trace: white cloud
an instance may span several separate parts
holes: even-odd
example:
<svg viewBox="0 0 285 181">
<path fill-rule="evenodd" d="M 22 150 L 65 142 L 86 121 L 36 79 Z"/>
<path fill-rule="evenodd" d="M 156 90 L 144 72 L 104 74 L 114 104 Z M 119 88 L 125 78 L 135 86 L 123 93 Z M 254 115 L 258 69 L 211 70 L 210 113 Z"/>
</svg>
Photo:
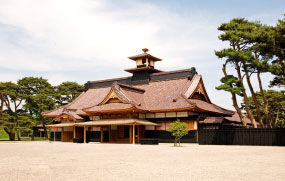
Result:
<svg viewBox="0 0 285 181">
<path fill-rule="evenodd" d="M 128 56 L 140 53 L 141 48 L 147 47 L 153 55 L 160 57 L 164 60 L 156 65 L 158 69 L 167 70 L 183 69 L 195 66 L 198 72 L 202 74 L 210 95 L 214 97 L 219 94 L 214 87 L 219 84 L 220 74 L 220 64 L 213 52 L 222 48 L 225 44 L 216 39 L 219 33 L 216 28 L 221 22 L 213 16 L 204 12 L 196 12 L 183 15 L 173 12 L 165 7 L 161 7 L 149 3 L 133 1 L 122 1 L 123 7 L 115 6 L 110 1 L 80 0 L 51 0 L 47 1 L 31 0 L 1 0 L 0 5 L 0 26 L 8 27 L 8 31 L 0 33 L 0 68 L 7 68 L 16 72 L 29 71 L 49 79 L 54 85 L 69 79 L 80 82 L 126 75 L 122 70 L 134 66 L 134 62 L 127 59 Z M 72 72 L 87 75 L 71 76 Z M 215 98 L 222 107 L 223 101 Z M 1 75 L 0 81 L 7 81 Z"/>
<path fill-rule="evenodd" d="M 192 61 L 195 62 L 195 56 L 191 56 L 211 48 L 215 42 L 211 41 L 209 37 L 214 34 L 212 37 L 216 37 L 216 29 L 208 20 L 201 22 L 193 17 L 181 17 L 162 8 L 141 3 L 129 3 L 127 12 L 125 9 L 109 9 L 109 5 L 103 1 L 91 1 L 87 0 L 79 1 L 75 0 L 51 1 L 44 1 L 31 0 L 27 1 L 2 1 L 0 8 L 0 22 L 17 27 L 29 35 L 29 39 L 23 38 L 23 43 L 29 46 L 40 47 L 40 51 L 49 52 L 61 57 L 69 57 L 75 60 L 73 67 L 76 67 L 84 61 L 89 60 L 94 60 L 93 64 L 100 66 L 108 64 L 122 68 L 126 68 L 126 65 L 133 66 L 125 57 L 139 53 L 141 48 L 147 47 L 155 54 L 165 59 L 164 63 L 158 66 L 165 68 L 173 66 L 173 62 L 177 62 L 182 67 L 184 55 L 187 54 Z M 46 65 L 46 69 L 50 69 L 50 65 L 46 64 L 45 57 L 41 59 L 37 59 L 35 65 Z M 17 64 L 21 64 L 18 60 L 13 59 Z M 59 60 L 71 64 L 67 60 Z M 37 70 L 37 66 L 29 68 Z M 204 29 L 207 25 L 208 30 Z M 29 61 L 33 61 L 32 57 Z"/>
</svg>

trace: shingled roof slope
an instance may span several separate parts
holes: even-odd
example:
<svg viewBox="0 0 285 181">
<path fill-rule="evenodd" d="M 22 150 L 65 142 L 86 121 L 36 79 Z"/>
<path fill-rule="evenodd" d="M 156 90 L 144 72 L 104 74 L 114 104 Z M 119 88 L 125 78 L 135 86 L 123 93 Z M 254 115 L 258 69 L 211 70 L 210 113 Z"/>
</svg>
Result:
<svg viewBox="0 0 285 181">
<path fill-rule="evenodd" d="M 118 110 L 121 111 L 133 108 L 134 106 L 130 104 L 118 103 L 108 103 L 110 104 L 99 105 L 84 109 L 83 110 L 88 113 L 95 112 L 109 112 L 114 110 Z"/>
<path fill-rule="evenodd" d="M 105 111 L 108 109 L 113 110 L 122 108 L 123 109 L 128 109 L 132 107 L 142 110 L 153 112 L 184 110 L 191 110 L 194 108 L 197 110 L 202 110 L 206 112 L 210 112 L 222 115 L 226 115 L 230 116 L 232 113 L 218 106 L 201 100 L 189 99 L 184 94 L 187 89 L 193 92 L 202 80 L 200 75 L 194 75 L 196 69 L 192 68 L 178 71 L 171 71 L 168 76 L 167 72 L 159 73 L 156 76 L 164 75 L 164 79 L 159 78 L 159 79 L 151 81 L 147 84 L 132 85 L 128 85 L 112 81 L 111 86 L 109 83 L 101 87 L 96 86 L 88 89 L 84 92 L 76 99 L 72 103 L 57 109 L 42 114 L 45 116 L 56 116 L 61 114 L 66 109 L 78 115 L 89 115 L 84 112 L 86 110 L 87 112 L 91 110 L 96 111 Z M 116 94 L 126 101 L 128 105 L 111 103 L 104 105 L 99 105 L 106 97 L 112 89 L 116 92 Z M 112 79 L 116 81 L 121 79 Z M 193 83 L 194 80 L 197 83 Z M 111 83 L 110 80 L 107 81 Z"/>
<path fill-rule="evenodd" d="M 242 123 L 241 122 L 239 115 L 238 115 L 236 111 L 233 116 L 232 114 L 232 117 L 225 117 L 226 120 L 230 122 Z M 245 122 L 248 124 L 252 124 L 249 118 L 245 117 L 244 118 Z"/>
<path fill-rule="evenodd" d="M 154 81 L 147 84 L 140 85 L 134 86 L 145 90 L 144 97 L 147 109 L 151 111 L 166 110 L 177 109 L 189 107 L 193 106 L 186 101 L 181 99 L 178 99 L 178 101 L 173 101 L 181 92 L 181 90 L 189 80 L 186 78 L 182 78 L 178 79 L 173 79 L 161 81 Z"/>
</svg>

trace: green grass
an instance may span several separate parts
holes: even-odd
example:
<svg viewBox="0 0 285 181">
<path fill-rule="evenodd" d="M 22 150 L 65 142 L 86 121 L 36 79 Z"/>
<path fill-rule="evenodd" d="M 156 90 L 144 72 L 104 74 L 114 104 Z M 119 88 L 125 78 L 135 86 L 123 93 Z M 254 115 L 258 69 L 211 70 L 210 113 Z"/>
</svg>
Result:
<svg viewBox="0 0 285 181">
<path fill-rule="evenodd" d="M 42 141 L 46 140 L 45 137 L 34 137 L 34 141 Z M 21 141 L 31 141 L 31 137 L 21 137 Z"/>
<path fill-rule="evenodd" d="M 9 137 L 7 133 L 2 129 L 0 129 L 0 140 L 9 140 Z M 44 137 L 34 137 L 34 141 L 41 141 L 46 140 Z M 21 137 L 21 140 L 24 141 L 31 141 L 31 138 L 29 137 Z M 17 141 L 17 138 L 15 134 L 15 141 Z"/>
<path fill-rule="evenodd" d="M 8 135 L 3 129 L 0 129 L 0 140 L 9 140 L 9 136 Z"/>
</svg>

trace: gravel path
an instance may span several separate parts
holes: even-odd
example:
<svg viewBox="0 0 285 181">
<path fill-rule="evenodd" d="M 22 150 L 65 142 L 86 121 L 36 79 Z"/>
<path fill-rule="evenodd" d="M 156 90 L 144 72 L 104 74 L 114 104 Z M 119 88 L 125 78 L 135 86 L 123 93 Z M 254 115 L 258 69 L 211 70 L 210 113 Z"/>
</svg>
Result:
<svg viewBox="0 0 285 181">
<path fill-rule="evenodd" d="M 172 147 L 172 144 L 148 145 L 112 144 L 79 144 L 55 142 L 22 142 L 6 143 L 2 142 L 0 145 L 0 180 L 41 180 L 39 181 L 49 180 L 110 180 L 214 180 L 285 180 L 285 147 L 242 146 L 209 146 L 193 144 L 182 144 L 184 147 Z"/>
</svg>

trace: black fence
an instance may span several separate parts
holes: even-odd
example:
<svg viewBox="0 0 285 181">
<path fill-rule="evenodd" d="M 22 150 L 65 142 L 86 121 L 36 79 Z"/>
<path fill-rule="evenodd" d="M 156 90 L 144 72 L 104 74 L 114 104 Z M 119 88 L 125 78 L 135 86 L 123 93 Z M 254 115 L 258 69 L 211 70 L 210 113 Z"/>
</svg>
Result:
<svg viewBox="0 0 285 181">
<path fill-rule="evenodd" d="M 285 128 L 246 128 L 229 126 L 225 127 L 215 128 L 210 128 L 199 124 L 198 135 L 198 143 L 201 145 L 249 145 L 272 146 L 285 146 Z"/>
<path fill-rule="evenodd" d="M 157 138 L 159 141 L 159 143 L 172 143 L 174 142 L 174 138 L 171 134 L 170 132 L 166 131 L 158 131 L 148 130 L 146 131 L 145 132 L 145 138 Z M 197 131 L 189 131 L 187 135 L 182 137 L 181 139 L 181 143 L 197 143 Z"/>
</svg>

